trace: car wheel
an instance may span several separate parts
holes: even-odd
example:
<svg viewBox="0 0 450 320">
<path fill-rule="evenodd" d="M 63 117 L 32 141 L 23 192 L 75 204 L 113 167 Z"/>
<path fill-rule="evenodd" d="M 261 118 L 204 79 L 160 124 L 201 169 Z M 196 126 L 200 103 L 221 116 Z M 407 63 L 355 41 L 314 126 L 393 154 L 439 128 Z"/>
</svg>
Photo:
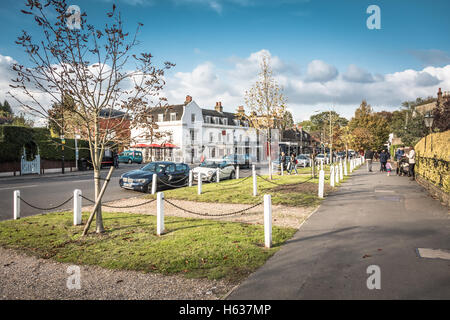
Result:
<svg viewBox="0 0 450 320">
<path fill-rule="evenodd" d="M 128 164 L 131 164 L 132 162 L 132 160 L 130 158 L 128 161 Z"/>
<path fill-rule="evenodd" d="M 231 180 L 235 178 L 235 171 L 232 171 L 230 174 L 229 179 Z"/>
</svg>

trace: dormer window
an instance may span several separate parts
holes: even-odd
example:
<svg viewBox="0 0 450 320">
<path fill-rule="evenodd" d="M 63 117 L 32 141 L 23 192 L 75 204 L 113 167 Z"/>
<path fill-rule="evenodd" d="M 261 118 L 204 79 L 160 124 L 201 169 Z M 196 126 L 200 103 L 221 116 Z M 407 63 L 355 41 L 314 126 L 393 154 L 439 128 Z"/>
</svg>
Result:
<svg viewBox="0 0 450 320">
<path fill-rule="evenodd" d="M 240 126 L 240 120 L 234 120 L 236 126 Z"/>
<path fill-rule="evenodd" d="M 205 120 L 206 123 L 211 123 L 211 117 L 210 116 L 206 116 L 206 120 L 205 118 L 206 122 Z"/>
<path fill-rule="evenodd" d="M 227 118 L 223 118 L 222 120 L 224 125 L 228 125 L 228 119 Z"/>
<path fill-rule="evenodd" d="M 158 114 L 158 122 L 163 122 L 163 114 Z"/>
<path fill-rule="evenodd" d="M 170 113 L 170 121 L 176 121 L 176 115 L 178 114 L 174 113 Z"/>
<path fill-rule="evenodd" d="M 214 117 L 214 123 L 216 124 L 220 124 L 220 119 L 218 117 Z"/>
</svg>

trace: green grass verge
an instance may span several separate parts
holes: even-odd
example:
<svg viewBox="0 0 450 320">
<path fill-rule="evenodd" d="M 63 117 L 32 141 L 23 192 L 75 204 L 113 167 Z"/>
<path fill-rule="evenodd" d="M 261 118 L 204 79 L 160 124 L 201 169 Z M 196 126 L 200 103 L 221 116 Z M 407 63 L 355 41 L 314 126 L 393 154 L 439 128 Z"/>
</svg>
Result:
<svg viewBox="0 0 450 320">
<path fill-rule="evenodd" d="M 38 215 L 21 219 L 0 222 L 0 245 L 7 248 L 18 249 L 43 258 L 50 258 L 60 262 L 79 264 L 96 265 L 106 268 L 132 270 L 170 274 L 181 273 L 188 277 L 216 279 L 223 278 L 233 282 L 241 280 L 253 271 L 264 264 L 267 259 L 275 253 L 286 240 L 292 237 L 296 230 L 291 228 L 273 227 L 273 247 L 269 249 L 263 247 L 264 235 L 263 226 L 208 220 L 165 217 L 165 225 L 167 233 L 161 236 L 156 235 L 156 216 L 122 213 L 103 213 L 106 231 L 103 235 L 91 234 L 83 238 L 81 234 L 83 226 L 72 226 L 72 212 Z M 83 216 L 83 221 L 87 221 L 87 212 Z"/>
<path fill-rule="evenodd" d="M 167 199 L 173 199 L 194 201 L 201 202 L 228 203 L 253 204 L 263 201 L 264 194 L 272 194 L 272 204 L 280 204 L 290 206 L 299 206 L 306 207 L 317 206 L 321 201 L 317 195 L 317 188 L 318 178 L 307 181 L 311 177 L 308 175 L 283 175 L 285 176 L 274 175 L 271 183 L 258 177 L 257 181 L 258 191 L 258 196 L 253 197 L 253 183 L 251 177 L 242 182 L 237 183 L 245 178 L 234 180 L 225 180 L 218 183 L 202 183 L 202 194 L 198 195 L 196 186 L 168 190 L 164 190 L 164 194 Z M 278 190 L 280 185 L 294 185 L 298 183 L 298 189 L 288 192 Z M 147 198 L 155 198 L 155 195 L 148 195 Z M 310 185 L 315 183 L 316 187 Z M 267 175 L 263 177 L 269 179 Z"/>
</svg>

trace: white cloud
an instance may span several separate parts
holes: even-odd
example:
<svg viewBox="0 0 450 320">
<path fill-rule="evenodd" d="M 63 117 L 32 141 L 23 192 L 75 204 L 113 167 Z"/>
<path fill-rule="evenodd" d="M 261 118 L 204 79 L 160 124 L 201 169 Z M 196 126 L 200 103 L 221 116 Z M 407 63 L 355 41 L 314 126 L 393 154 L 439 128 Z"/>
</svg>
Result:
<svg viewBox="0 0 450 320">
<path fill-rule="evenodd" d="M 266 49 L 252 53 L 246 57 L 232 57 L 228 60 L 230 67 L 224 70 L 217 68 L 211 61 L 196 66 L 192 72 L 178 73 L 167 78 L 167 86 L 165 93 L 170 103 L 181 103 L 189 93 L 201 107 L 213 107 L 216 101 L 222 101 L 225 111 L 234 112 L 237 106 L 244 104 L 244 94 L 256 80 L 262 55 L 267 53 L 271 58 L 274 74 L 277 80 L 284 88 L 284 92 L 288 99 L 288 107 L 292 110 L 295 120 L 305 120 L 317 110 L 327 110 L 330 106 L 342 115 L 348 118 L 352 117 L 356 108 L 364 98 L 378 111 L 398 109 L 403 101 L 414 100 L 419 97 L 435 96 L 439 86 L 446 90 L 450 87 L 450 65 L 443 67 L 428 67 L 421 70 L 415 70 L 409 69 L 387 74 L 373 74 L 355 65 L 348 66 L 346 72 L 340 76 L 337 69 L 323 61 L 315 60 L 308 64 L 307 73 L 302 75 L 299 67 L 288 63 L 279 57 L 273 56 Z"/>
<path fill-rule="evenodd" d="M 288 100 L 288 108 L 293 111 L 294 119 L 299 120 L 307 119 L 317 110 L 325 111 L 332 107 L 343 116 L 350 118 L 362 99 L 366 99 L 377 111 L 398 109 L 403 101 L 414 100 L 418 97 L 435 96 L 439 86 L 445 91 L 450 89 L 450 65 L 442 67 L 427 67 L 421 70 L 408 69 L 386 74 L 372 74 L 357 65 L 349 65 L 341 76 L 337 69 L 323 61 L 307 63 L 301 66 L 288 62 L 277 56 L 273 56 L 268 50 L 261 50 L 250 54 L 246 57 L 230 57 L 227 61 L 229 66 L 220 68 L 210 61 L 204 62 L 196 66 L 189 72 L 175 72 L 176 68 L 165 76 L 167 83 L 163 93 L 171 104 L 182 103 L 187 95 L 191 95 L 201 107 L 212 108 L 217 101 L 221 101 L 225 111 L 234 112 L 238 106 L 244 104 L 244 94 L 251 86 L 257 78 L 262 55 L 269 55 L 273 68 L 273 74 L 278 82 L 284 87 L 284 92 Z M 9 68 L 14 61 L 13 58 L 0 55 L 0 101 L 4 100 L 9 89 L 10 79 L 14 77 L 14 73 Z M 50 100 L 43 96 L 38 94 L 38 98 L 50 105 Z M 307 69 L 306 75 L 300 72 L 300 67 Z M 14 101 L 10 101 L 12 107 L 16 105 Z"/>
<path fill-rule="evenodd" d="M 367 83 L 375 81 L 373 77 L 370 73 L 363 69 L 353 64 L 351 64 L 350 66 L 349 64 L 347 71 L 343 74 L 343 78 L 348 81 L 350 82 L 354 82 Z"/>
<path fill-rule="evenodd" d="M 307 71 L 307 75 L 306 80 L 309 81 L 316 82 L 314 81 L 321 82 L 327 82 L 332 80 L 336 78 L 338 74 L 337 69 L 333 66 L 328 64 L 323 61 L 319 60 L 313 60 L 308 64 Z"/>
</svg>

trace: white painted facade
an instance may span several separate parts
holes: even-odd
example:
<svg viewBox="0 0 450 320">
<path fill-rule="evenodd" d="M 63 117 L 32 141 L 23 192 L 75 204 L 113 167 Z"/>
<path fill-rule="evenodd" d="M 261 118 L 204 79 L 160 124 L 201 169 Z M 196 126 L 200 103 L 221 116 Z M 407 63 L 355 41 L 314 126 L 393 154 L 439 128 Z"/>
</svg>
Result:
<svg viewBox="0 0 450 320">
<path fill-rule="evenodd" d="M 152 160 L 169 160 L 188 163 L 199 163 L 203 154 L 205 159 L 220 159 L 227 155 L 236 153 L 241 155 L 248 154 L 252 163 L 267 161 L 267 140 L 265 134 L 257 134 L 256 130 L 230 120 L 230 113 L 220 113 L 200 108 L 194 101 L 191 101 L 184 105 L 180 120 L 170 121 L 157 121 L 158 129 L 162 132 L 170 132 L 169 136 L 159 141 L 152 141 L 157 144 L 171 143 L 177 146 L 173 151 L 166 150 L 165 156 L 157 149 Z M 272 132 L 272 159 L 278 159 L 278 149 L 279 132 L 275 128 Z M 132 137 L 143 136 L 141 131 L 132 130 Z M 136 144 L 151 144 L 150 141 L 141 140 L 136 141 Z M 208 113 L 213 113 L 213 116 L 209 116 Z M 147 156 L 147 162 L 151 160 Z M 175 114 L 172 118 L 177 118 Z"/>
</svg>

